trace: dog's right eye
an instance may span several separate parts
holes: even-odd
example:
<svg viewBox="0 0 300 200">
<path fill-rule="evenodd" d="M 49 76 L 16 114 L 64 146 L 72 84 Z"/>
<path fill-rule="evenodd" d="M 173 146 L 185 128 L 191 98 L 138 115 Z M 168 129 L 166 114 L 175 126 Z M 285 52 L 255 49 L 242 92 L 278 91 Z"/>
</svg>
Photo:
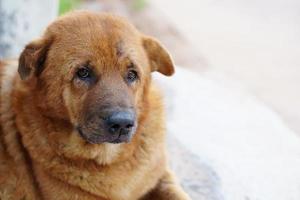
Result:
<svg viewBox="0 0 300 200">
<path fill-rule="evenodd" d="M 85 79 L 89 78 L 91 75 L 90 69 L 89 69 L 85 67 L 84 68 L 80 68 L 77 72 L 76 74 L 79 78 L 84 80 Z"/>
</svg>

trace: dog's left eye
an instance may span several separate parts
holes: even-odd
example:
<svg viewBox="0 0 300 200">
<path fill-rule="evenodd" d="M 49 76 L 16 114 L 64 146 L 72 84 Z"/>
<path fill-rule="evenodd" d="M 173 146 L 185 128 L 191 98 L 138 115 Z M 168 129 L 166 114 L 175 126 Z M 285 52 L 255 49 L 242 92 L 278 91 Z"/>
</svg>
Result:
<svg viewBox="0 0 300 200">
<path fill-rule="evenodd" d="M 137 72 L 133 70 L 129 70 L 131 71 L 128 71 L 126 78 L 127 82 L 130 83 L 131 83 L 137 80 L 138 76 Z"/>
<path fill-rule="evenodd" d="M 84 67 L 85 68 L 81 68 L 77 71 L 76 75 L 77 73 L 77 76 L 81 79 L 85 79 L 90 77 L 90 70 L 88 68 Z"/>
</svg>

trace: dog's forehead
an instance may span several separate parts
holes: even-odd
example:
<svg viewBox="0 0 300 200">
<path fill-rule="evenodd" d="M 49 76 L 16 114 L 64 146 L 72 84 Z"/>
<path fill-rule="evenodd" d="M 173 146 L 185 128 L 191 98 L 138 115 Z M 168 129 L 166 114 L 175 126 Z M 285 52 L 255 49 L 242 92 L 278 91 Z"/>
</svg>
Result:
<svg viewBox="0 0 300 200">
<path fill-rule="evenodd" d="M 72 40 L 76 39 L 78 40 L 93 41 L 93 40 L 112 41 L 118 42 L 120 38 L 126 39 L 130 39 L 137 38 L 139 34 L 135 27 L 131 24 L 125 19 L 121 17 L 108 14 L 97 14 L 82 12 L 75 12 L 64 17 L 60 18 L 53 23 L 49 26 L 46 32 L 49 32 L 59 38 L 66 40 Z"/>
<path fill-rule="evenodd" d="M 74 52 L 73 50 L 78 50 L 77 52 L 84 50 L 95 53 L 102 53 L 100 54 L 108 53 L 112 51 L 116 52 L 117 56 L 122 56 L 131 49 L 135 48 L 140 44 L 139 40 L 140 36 L 139 32 L 126 20 L 120 17 L 112 15 L 106 14 L 95 14 L 80 12 L 79 13 L 68 15 L 58 20 L 48 27 L 47 32 L 52 35 L 56 38 L 56 44 L 58 48 L 70 49 Z"/>
</svg>

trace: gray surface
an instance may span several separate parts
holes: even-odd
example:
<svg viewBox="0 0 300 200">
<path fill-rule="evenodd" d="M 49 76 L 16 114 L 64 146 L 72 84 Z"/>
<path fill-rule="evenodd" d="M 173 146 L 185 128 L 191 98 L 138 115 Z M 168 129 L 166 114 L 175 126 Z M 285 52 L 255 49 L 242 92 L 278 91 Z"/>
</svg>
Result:
<svg viewBox="0 0 300 200">
<path fill-rule="evenodd" d="M 57 16 L 58 8 L 58 0 L 42 0 L 44 1 L 37 0 L 0 0 L 0 59 L 7 58 L 17 58 L 24 47 L 27 43 L 36 38 L 39 37 L 48 24 Z"/>
<path fill-rule="evenodd" d="M 200 157 L 188 151 L 172 134 L 168 134 L 168 149 L 170 164 L 171 167 L 174 171 L 185 191 L 190 195 L 192 199 L 197 200 L 222 200 L 223 198 L 220 191 L 220 180 L 218 176 L 211 166 L 207 163 L 200 159 Z"/>
</svg>

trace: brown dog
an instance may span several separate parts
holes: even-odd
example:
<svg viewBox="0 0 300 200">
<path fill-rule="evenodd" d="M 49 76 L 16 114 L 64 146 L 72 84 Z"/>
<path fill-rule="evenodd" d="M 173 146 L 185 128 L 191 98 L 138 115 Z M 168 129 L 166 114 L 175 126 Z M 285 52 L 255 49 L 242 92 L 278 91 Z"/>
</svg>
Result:
<svg viewBox="0 0 300 200">
<path fill-rule="evenodd" d="M 107 14 L 95 14 L 81 11 L 72 13 L 58 19 L 48 27 L 43 37 L 27 45 L 20 57 L 18 68 L 20 78 L 17 74 L 17 63 L 1 63 L 1 116 L 0 149 L 0 199 L 24 199 L 28 200 L 41 199 L 66 200 L 85 199 L 126 200 L 147 199 L 184 200 L 189 198 L 176 183 L 167 167 L 165 151 L 165 133 L 163 111 L 160 95 L 151 82 L 151 72 L 156 71 L 168 76 L 173 74 L 174 70 L 170 56 L 157 41 L 140 33 L 124 19 Z"/>
</svg>

